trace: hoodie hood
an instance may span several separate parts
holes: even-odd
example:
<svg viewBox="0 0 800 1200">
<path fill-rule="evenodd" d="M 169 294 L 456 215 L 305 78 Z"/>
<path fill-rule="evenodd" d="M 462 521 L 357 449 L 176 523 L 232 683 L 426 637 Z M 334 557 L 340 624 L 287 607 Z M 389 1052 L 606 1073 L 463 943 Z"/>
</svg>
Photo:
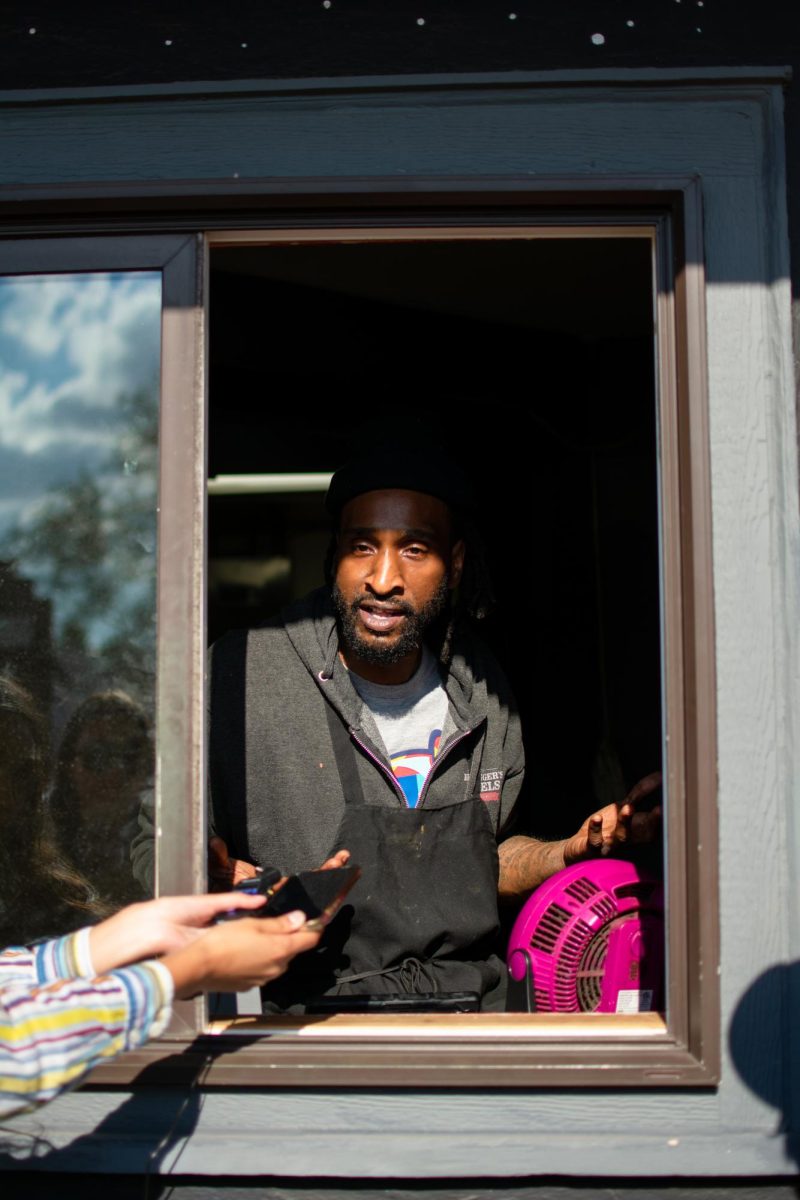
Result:
<svg viewBox="0 0 800 1200">
<path fill-rule="evenodd" d="M 360 728 L 362 723 L 362 701 L 351 684 L 348 673 L 339 656 L 339 637 L 335 613 L 329 587 L 321 587 L 302 599 L 291 604 L 283 611 L 281 619 L 287 634 L 298 655 L 329 702 L 334 705 L 352 728 Z M 444 682 L 451 704 L 453 718 L 457 728 L 468 729 L 478 724 L 486 710 L 488 654 L 470 631 L 468 638 L 469 660 L 462 643 L 465 639 L 456 637 L 451 661 Z"/>
<path fill-rule="evenodd" d="M 351 728 L 361 728 L 362 702 L 349 680 L 348 673 L 339 656 L 339 635 L 330 590 L 326 587 L 322 587 L 286 607 L 281 616 L 286 633 L 298 656 L 327 700 L 336 708 Z"/>
</svg>

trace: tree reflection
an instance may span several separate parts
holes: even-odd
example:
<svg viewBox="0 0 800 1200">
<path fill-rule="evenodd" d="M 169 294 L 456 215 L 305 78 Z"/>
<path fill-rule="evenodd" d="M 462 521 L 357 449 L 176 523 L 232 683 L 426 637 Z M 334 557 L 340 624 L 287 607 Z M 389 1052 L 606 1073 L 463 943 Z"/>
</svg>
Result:
<svg viewBox="0 0 800 1200">
<path fill-rule="evenodd" d="M 77 478 L 49 490 L 32 516 L 15 524 L 0 541 L 0 556 L 15 567 L 17 575 L 33 581 L 37 595 L 51 597 L 54 609 L 53 641 L 59 690 L 71 690 L 78 679 L 83 692 L 88 682 L 98 688 L 121 686 L 142 703 L 151 705 L 154 654 L 155 512 L 157 453 L 157 412 L 152 393 L 142 391 L 121 398 L 117 410 L 120 435 L 118 443 L 93 473 L 83 470 Z M 23 678 L 28 674 L 24 650 L 35 651 L 33 646 L 22 648 L 15 666 Z"/>
</svg>

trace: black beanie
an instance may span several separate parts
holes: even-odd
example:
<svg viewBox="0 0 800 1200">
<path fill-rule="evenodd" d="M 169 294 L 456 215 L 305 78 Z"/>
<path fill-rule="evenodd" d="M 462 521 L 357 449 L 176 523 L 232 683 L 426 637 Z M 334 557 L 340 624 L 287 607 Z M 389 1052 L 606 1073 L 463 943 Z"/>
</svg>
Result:
<svg viewBox="0 0 800 1200">
<path fill-rule="evenodd" d="M 325 500 L 326 511 L 334 518 L 338 518 L 345 504 L 356 496 L 375 490 L 396 489 L 416 491 L 436 497 L 458 512 L 469 513 L 476 509 L 476 498 L 466 473 L 443 451 L 429 447 L 412 449 L 390 442 L 378 444 L 349 461 L 334 473 Z"/>
</svg>

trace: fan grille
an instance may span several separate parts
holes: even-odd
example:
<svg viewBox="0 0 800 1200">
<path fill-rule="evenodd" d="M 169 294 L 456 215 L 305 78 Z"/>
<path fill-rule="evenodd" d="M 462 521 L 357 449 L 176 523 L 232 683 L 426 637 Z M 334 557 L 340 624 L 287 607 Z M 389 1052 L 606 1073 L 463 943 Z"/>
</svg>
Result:
<svg viewBox="0 0 800 1200">
<path fill-rule="evenodd" d="M 536 1011 L 543 1012 L 550 1011 L 551 1005 L 550 993 L 546 988 L 534 987 L 534 995 Z"/>
<path fill-rule="evenodd" d="M 581 903 L 585 903 L 600 892 L 598 886 L 584 876 L 580 876 L 573 881 L 564 889 L 566 894 L 575 899 Z"/>
<path fill-rule="evenodd" d="M 557 962 L 555 974 L 555 984 L 556 1006 L 558 1011 L 579 1011 L 579 1007 L 575 984 L 576 978 L 582 959 L 585 945 L 592 939 L 592 931 L 585 921 L 577 919 L 564 940 Z"/>
<path fill-rule="evenodd" d="M 609 926 L 606 925 L 595 934 L 585 947 L 576 975 L 575 984 L 576 995 L 581 1011 L 595 1011 L 599 1006 L 602 996 L 602 986 L 609 939 Z"/>
<path fill-rule="evenodd" d="M 613 899 L 606 893 L 602 893 L 599 899 L 594 902 L 591 906 L 591 911 L 605 923 L 614 919 L 617 915 L 617 907 Z"/>
<path fill-rule="evenodd" d="M 547 909 L 543 915 L 532 937 L 531 944 L 533 948 L 548 953 L 552 953 L 562 930 L 570 919 L 570 913 L 559 905 L 553 902 Z"/>
</svg>

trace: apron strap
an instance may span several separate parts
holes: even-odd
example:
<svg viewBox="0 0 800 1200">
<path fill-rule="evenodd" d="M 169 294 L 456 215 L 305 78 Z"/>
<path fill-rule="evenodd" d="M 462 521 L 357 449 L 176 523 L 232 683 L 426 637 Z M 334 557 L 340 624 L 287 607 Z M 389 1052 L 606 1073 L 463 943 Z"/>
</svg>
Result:
<svg viewBox="0 0 800 1200">
<path fill-rule="evenodd" d="M 326 703 L 325 707 L 327 720 L 331 736 L 336 763 L 343 791 L 345 802 L 360 805 L 364 805 L 364 793 L 358 770 L 356 752 L 350 737 L 349 731 L 331 704 Z"/>
</svg>

